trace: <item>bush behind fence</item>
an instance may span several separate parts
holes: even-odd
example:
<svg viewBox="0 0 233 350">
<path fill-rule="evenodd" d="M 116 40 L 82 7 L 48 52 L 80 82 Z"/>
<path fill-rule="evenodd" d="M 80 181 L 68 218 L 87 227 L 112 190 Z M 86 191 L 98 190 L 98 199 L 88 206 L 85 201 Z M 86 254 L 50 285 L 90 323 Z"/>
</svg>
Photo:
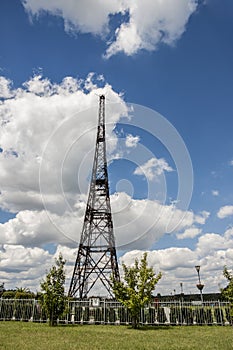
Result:
<svg viewBox="0 0 233 350">
<path fill-rule="evenodd" d="M 232 322 L 229 303 L 218 302 L 206 302 L 197 305 L 192 303 L 177 301 L 172 302 L 159 302 L 153 303 L 149 306 L 141 310 L 140 315 L 140 323 L 143 325 L 227 325 L 232 325 Z M 87 301 L 69 301 L 66 313 L 58 321 L 59 323 L 70 324 L 131 324 L 131 318 L 128 310 L 118 302 L 106 300 L 91 299 Z M 30 321 L 37 322 L 46 322 L 47 318 L 46 314 L 38 300 L 32 299 L 2 299 L 0 301 L 0 320 Z"/>
</svg>

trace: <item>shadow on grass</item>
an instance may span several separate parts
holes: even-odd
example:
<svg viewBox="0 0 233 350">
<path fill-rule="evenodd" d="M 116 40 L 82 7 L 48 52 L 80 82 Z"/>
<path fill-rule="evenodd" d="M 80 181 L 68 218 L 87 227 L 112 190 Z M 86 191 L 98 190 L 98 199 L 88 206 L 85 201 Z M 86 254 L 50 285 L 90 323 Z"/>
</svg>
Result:
<svg viewBox="0 0 233 350">
<path fill-rule="evenodd" d="M 169 325 L 142 325 L 144 326 L 140 326 L 137 328 L 136 329 L 131 327 L 132 326 L 127 326 L 127 329 L 130 329 L 138 331 L 148 331 L 155 330 L 153 331 L 160 330 L 167 330 L 169 329 L 170 330 L 175 328 Z"/>
<path fill-rule="evenodd" d="M 170 325 L 139 325 L 139 327 L 138 328 L 134 328 L 130 325 L 126 325 L 122 324 L 123 325 L 105 324 L 87 324 L 89 323 L 83 324 L 78 324 L 80 323 L 74 324 L 64 324 L 60 323 L 57 325 L 50 328 L 65 328 L 84 327 L 84 326 L 91 327 L 97 327 L 98 329 L 98 326 L 106 327 L 117 327 L 115 328 L 121 327 L 129 330 L 144 331 L 148 331 L 155 330 L 153 331 L 159 330 L 163 330 L 174 329 L 174 327 Z"/>
</svg>

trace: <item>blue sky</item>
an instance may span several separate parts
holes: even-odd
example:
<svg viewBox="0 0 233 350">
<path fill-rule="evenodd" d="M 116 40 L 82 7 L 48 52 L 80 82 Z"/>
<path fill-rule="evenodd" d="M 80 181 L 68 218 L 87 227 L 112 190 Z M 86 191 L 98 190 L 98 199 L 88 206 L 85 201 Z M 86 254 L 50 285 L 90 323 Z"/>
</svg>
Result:
<svg viewBox="0 0 233 350">
<path fill-rule="evenodd" d="M 83 136 L 88 129 L 94 144 L 98 99 L 95 93 L 106 92 L 110 115 L 106 116 L 112 124 L 109 128 L 109 173 L 116 233 L 121 237 L 128 218 L 132 224 L 127 230 L 132 234 L 134 220 L 141 220 L 137 225 L 140 232 L 135 232 L 136 242 L 119 251 L 120 258 L 129 264 L 141 248 L 150 250 L 149 260 L 156 270 L 162 270 L 165 276 L 159 287 L 162 294 L 178 289 L 180 281 L 184 283 L 184 290 L 194 292 L 196 280 L 194 265 L 200 263 L 206 291 L 217 291 L 219 283 L 224 284 L 222 269 L 224 265 L 233 266 L 232 222 L 233 216 L 233 195 L 232 186 L 233 164 L 233 141 L 232 136 L 233 118 L 233 42 L 233 4 L 231 0 L 181 1 L 150 1 L 139 10 L 129 1 L 98 2 L 66 1 L 39 1 L 2 0 L 0 6 L 0 19 L 1 47 L 0 55 L 1 131 L 0 147 L 2 173 L 1 178 L 1 269 L 0 278 L 8 288 L 28 284 L 33 289 L 38 289 L 38 281 L 43 275 L 45 266 L 49 267 L 58 249 L 62 250 L 68 262 L 68 274 L 71 273 L 81 226 L 93 149 L 86 151 Z M 154 134 L 157 112 L 171 124 L 183 140 L 191 159 L 193 171 L 193 189 L 189 207 L 181 208 L 176 200 L 179 170 L 169 149 Z M 59 183 L 54 184 L 55 191 L 51 190 L 54 176 L 58 176 L 60 164 L 58 154 L 63 157 L 64 173 L 63 193 L 75 217 L 71 223 L 58 194 Z M 147 229 L 143 224 L 149 220 L 143 210 L 143 199 L 151 218 L 155 210 L 165 209 L 164 225 L 159 225 L 141 239 Z M 166 216 L 173 209 L 179 218 L 179 209 L 188 212 L 188 218 L 171 233 L 166 233 Z M 129 125 L 121 116 L 127 114 L 126 105 L 134 105 L 135 119 Z M 78 157 L 70 144 L 69 153 L 60 140 L 64 135 L 78 146 Z M 77 140 L 70 133 L 74 126 L 74 114 L 79 113 Z M 75 176 L 77 172 L 82 186 L 77 191 Z M 118 212 L 118 206 L 126 204 L 124 215 Z M 130 235 L 129 242 L 120 239 L 119 246 L 134 241 Z M 151 123 L 151 136 L 146 128 L 146 123 Z M 138 117 L 141 129 L 134 126 Z M 111 102 L 117 102 L 117 108 L 111 107 Z M 60 239 L 61 231 L 68 239 Z M 90 109 L 86 116 L 81 110 Z M 137 116 L 137 105 L 143 106 L 139 111 Z M 142 216 L 137 217 L 137 207 Z M 143 173 L 135 169 L 141 166 Z M 43 179 L 39 186 L 40 173 Z M 48 168 L 53 169 L 50 175 Z"/>
</svg>

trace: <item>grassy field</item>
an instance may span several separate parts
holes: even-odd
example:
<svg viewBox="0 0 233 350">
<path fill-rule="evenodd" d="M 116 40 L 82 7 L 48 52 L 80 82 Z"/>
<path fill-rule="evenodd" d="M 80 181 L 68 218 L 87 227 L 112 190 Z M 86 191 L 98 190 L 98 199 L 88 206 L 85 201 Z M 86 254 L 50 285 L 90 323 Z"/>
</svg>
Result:
<svg viewBox="0 0 233 350">
<path fill-rule="evenodd" d="M 111 350 L 115 349 L 120 350 L 126 350 L 130 349 L 137 350 L 155 349 L 160 350 L 191 350 L 195 349 L 212 350 L 216 349 L 229 350 L 233 348 L 233 328 L 229 326 L 196 326 L 150 327 L 137 330 L 132 329 L 126 326 L 88 325 L 64 326 L 58 326 L 52 328 L 45 324 L 14 322 L 0 322 L 0 350 L 35 350 L 40 349 L 53 350 L 57 350 L 61 349 L 66 350 L 70 349 L 87 350 Z"/>
</svg>

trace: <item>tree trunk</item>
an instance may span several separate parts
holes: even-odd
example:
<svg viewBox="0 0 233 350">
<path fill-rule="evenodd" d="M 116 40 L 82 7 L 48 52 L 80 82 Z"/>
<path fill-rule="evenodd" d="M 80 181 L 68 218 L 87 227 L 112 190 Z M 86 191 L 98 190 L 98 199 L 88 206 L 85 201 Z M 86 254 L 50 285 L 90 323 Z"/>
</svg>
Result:
<svg viewBox="0 0 233 350">
<path fill-rule="evenodd" d="M 52 327 L 57 325 L 57 321 L 58 320 L 54 319 L 54 314 L 53 309 L 50 314 L 49 321 L 49 326 L 53 326 Z"/>
<path fill-rule="evenodd" d="M 132 328 L 136 329 L 137 327 L 138 329 L 138 317 L 134 315 L 132 315 Z"/>
</svg>

